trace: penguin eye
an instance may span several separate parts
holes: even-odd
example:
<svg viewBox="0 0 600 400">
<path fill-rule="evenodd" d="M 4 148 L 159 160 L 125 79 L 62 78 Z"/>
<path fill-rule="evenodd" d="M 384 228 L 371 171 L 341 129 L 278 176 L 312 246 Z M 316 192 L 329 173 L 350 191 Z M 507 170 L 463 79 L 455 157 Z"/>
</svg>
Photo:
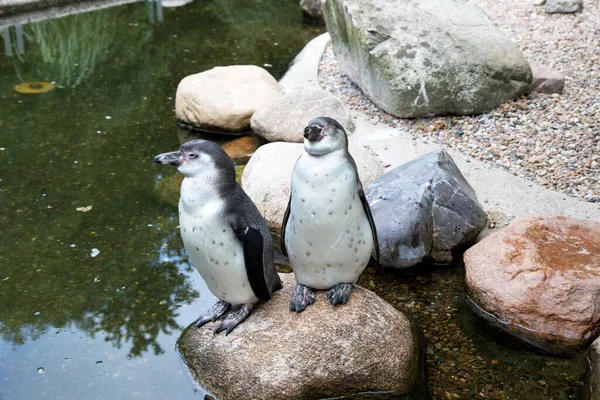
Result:
<svg viewBox="0 0 600 400">
<path fill-rule="evenodd" d="M 188 156 L 189 158 L 193 159 L 197 158 L 197 154 L 193 153 L 189 153 Z"/>
</svg>

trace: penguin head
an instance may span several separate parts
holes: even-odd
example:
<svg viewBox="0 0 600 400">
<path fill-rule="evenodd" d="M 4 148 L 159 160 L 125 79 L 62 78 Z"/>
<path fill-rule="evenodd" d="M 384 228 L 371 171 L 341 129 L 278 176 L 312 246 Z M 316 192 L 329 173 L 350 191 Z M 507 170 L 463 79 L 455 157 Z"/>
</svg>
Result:
<svg viewBox="0 0 600 400">
<path fill-rule="evenodd" d="M 168 164 L 177 166 L 178 171 L 187 177 L 204 177 L 209 180 L 223 179 L 224 176 L 235 181 L 235 170 L 232 161 L 222 148 L 214 142 L 198 139 L 183 144 L 178 151 L 160 154 L 154 157 L 154 162 L 161 164 Z"/>
<path fill-rule="evenodd" d="M 348 143 L 346 132 L 339 122 L 331 118 L 325 117 L 319 117 L 311 120 L 304 130 L 304 147 L 307 152 L 312 155 L 323 155 L 328 154 L 337 150 L 347 149 Z"/>
</svg>

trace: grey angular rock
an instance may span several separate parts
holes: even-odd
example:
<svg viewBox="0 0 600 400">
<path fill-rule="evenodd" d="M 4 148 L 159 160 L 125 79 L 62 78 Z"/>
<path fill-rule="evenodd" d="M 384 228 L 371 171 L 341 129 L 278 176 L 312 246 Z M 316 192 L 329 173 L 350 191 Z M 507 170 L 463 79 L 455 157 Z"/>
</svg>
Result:
<svg viewBox="0 0 600 400">
<path fill-rule="evenodd" d="M 580 10 L 582 6 L 582 0 L 546 0 L 544 11 L 547 13 L 572 13 L 576 12 Z"/>
<path fill-rule="evenodd" d="M 589 363 L 589 367 L 586 376 L 585 392 L 586 390 L 585 399 L 588 400 L 600 400 L 600 338 L 598 338 L 590 347 L 588 351 L 587 359 Z"/>
<path fill-rule="evenodd" d="M 255 134 L 269 141 L 303 142 L 303 130 L 310 120 L 317 117 L 326 116 L 337 120 L 345 129 L 349 135 L 354 131 L 354 125 L 348 110 L 341 100 L 319 88 L 310 88 L 296 90 L 287 93 L 276 101 L 264 105 L 256 110 L 251 119 L 250 124 Z"/>
<path fill-rule="evenodd" d="M 536 63 L 530 63 L 533 76 L 532 87 L 531 91 L 540 93 L 551 94 L 555 93 L 562 94 L 565 82 L 565 76 L 560 72 L 550 67 Z"/>
<path fill-rule="evenodd" d="M 370 291 L 356 286 L 346 305 L 334 307 L 326 300 L 326 291 L 317 291 L 314 305 L 299 315 L 290 311 L 288 306 L 295 280 L 292 274 L 281 274 L 284 285 L 283 289 L 275 293 L 269 302 L 258 305 L 248 319 L 229 335 L 213 335 L 213 323 L 199 329 L 187 328 L 178 343 L 185 361 L 201 385 L 220 400 L 239 399 L 315 399 L 347 396 L 362 392 L 389 392 L 395 394 L 394 398 L 417 399 L 422 366 L 419 341 L 413 326 L 407 317 Z"/>
<path fill-rule="evenodd" d="M 342 71 L 352 79 L 372 101 L 387 112 L 400 117 L 415 117 L 452 114 L 470 114 L 488 111 L 510 99 L 528 92 L 531 86 L 531 71 L 528 63 L 517 46 L 500 32 L 483 12 L 466 0 L 328 0 L 323 9 L 335 54 Z"/>
<path fill-rule="evenodd" d="M 377 230 L 380 249 L 380 265 L 398 268 L 410 267 L 427 258 L 442 263 L 450 263 L 452 259 L 452 250 L 466 246 L 473 241 L 486 223 L 486 214 L 478 202 L 474 191 L 465 179 L 452 159 L 443 149 L 426 154 L 386 173 L 366 188 L 365 193 L 370 205 Z"/>
</svg>

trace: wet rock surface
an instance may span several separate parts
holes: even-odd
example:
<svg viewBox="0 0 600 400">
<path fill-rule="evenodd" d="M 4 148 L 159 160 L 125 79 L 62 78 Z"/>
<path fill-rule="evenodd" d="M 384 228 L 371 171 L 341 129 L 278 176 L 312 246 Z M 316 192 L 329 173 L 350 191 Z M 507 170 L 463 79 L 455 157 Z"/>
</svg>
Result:
<svg viewBox="0 0 600 400">
<path fill-rule="evenodd" d="M 265 69 L 250 65 L 235 65 L 237 66 L 218 67 L 196 74 L 185 77 L 179 84 L 176 95 L 176 117 L 178 121 L 190 127 L 209 131 L 234 133 L 248 131 L 250 126 L 250 119 L 256 109 L 278 98 L 281 94 L 278 83 Z"/>
<path fill-rule="evenodd" d="M 258 138 L 251 136 L 245 136 L 238 139 L 235 139 L 224 144 L 222 146 L 223 149 L 232 160 L 236 163 L 246 163 L 258 148 L 260 144 Z"/>
<path fill-rule="evenodd" d="M 586 400 L 600 400 L 600 337 L 589 347 L 587 358 L 589 364 L 586 379 L 585 391 L 586 393 Z"/>
<path fill-rule="evenodd" d="M 319 88 L 310 88 L 297 90 L 287 93 L 276 102 L 269 103 L 257 109 L 251 120 L 251 126 L 254 133 L 268 141 L 273 142 L 278 141 L 295 142 L 299 143 L 303 142 L 303 130 L 311 119 L 318 117 L 327 116 L 336 120 L 343 126 L 349 136 L 355 128 L 347 108 L 338 98 Z"/>
<path fill-rule="evenodd" d="M 300 7 L 303 13 L 304 18 L 307 22 L 319 25 L 325 25 L 325 22 L 322 10 L 322 6 L 325 0 L 300 0 Z"/>
<path fill-rule="evenodd" d="M 486 112 L 511 99 L 528 92 L 531 86 L 531 71 L 528 63 L 517 46 L 500 32 L 482 11 L 467 1 L 413 0 L 408 1 L 370 0 L 332 0 L 325 3 L 324 12 L 333 47 L 341 69 L 375 104 L 390 114 L 404 118 L 453 114 L 469 114 Z"/>
<path fill-rule="evenodd" d="M 388 267 L 403 268 L 410 267 L 428 258 L 441 263 L 452 263 L 452 252 L 472 242 L 477 236 L 486 223 L 486 215 L 478 201 L 473 190 L 462 175 L 452 159 L 444 150 L 429 153 L 388 172 L 366 187 L 365 194 L 369 202 L 377 230 L 380 249 L 380 264 Z"/>
<path fill-rule="evenodd" d="M 532 345 L 554 354 L 569 355 L 588 346 L 600 333 L 600 235 L 600 223 L 556 216 L 518 218 L 509 226 L 489 236 L 468 250 L 464 255 L 467 288 L 470 301 L 475 311 L 495 326 Z"/>
<path fill-rule="evenodd" d="M 186 362 L 201 385 L 222 400 L 247 398 L 274 399 L 315 399 L 350 395 L 362 392 L 394 392 L 398 398 L 414 399 L 419 377 L 419 343 L 413 327 L 406 316 L 368 290 L 355 287 L 346 305 L 334 307 L 327 301 L 325 291 L 316 292 L 315 303 L 300 314 L 289 311 L 288 304 L 295 281 L 293 274 L 282 274 L 284 288 L 275 294 L 269 302 L 257 306 L 251 315 L 228 336 L 213 334 L 214 323 L 198 329 L 192 327 L 185 331 L 179 342 L 179 347 Z"/>
<path fill-rule="evenodd" d="M 280 233 L 283 217 L 289 201 L 290 191 L 291 174 L 297 159 L 303 152 L 303 144 L 295 143 L 275 142 L 260 147 L 246 166 L 242 179 L 242 187 L 254 202 L 265 219 L 270 230 L 276 234 Z M 383 168 L 379 161 L 367 150 L 361 146 L 356 146 L 351 143 L 349 147 L 350 153 L 355 160 L 360 178 L 363 185 L 367 185 L 383 174 Z"/>
</svg>

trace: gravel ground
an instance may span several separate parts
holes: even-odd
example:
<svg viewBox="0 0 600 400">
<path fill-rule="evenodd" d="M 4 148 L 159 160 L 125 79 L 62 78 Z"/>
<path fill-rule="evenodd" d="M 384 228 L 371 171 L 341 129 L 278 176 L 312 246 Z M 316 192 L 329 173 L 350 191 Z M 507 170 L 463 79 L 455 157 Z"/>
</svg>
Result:
<svg viewBox="0 0 600 400">
<path fill-rule="evenodd" d="M 319 71 L 319 79 L 322 87 L 343 99 L 351 109 L 363 112 L 372 118 L 409 133 L 415 138 L 421 138 L 451 147 L 475 158 L 503 168 L 513 174 L 574 197 L 600 203 L 600 1 L 587 0 L 582 12 L 574 14 L 546 14 L 541 6 L 534 6 L 533 1 L 511 0 L 474 0 L 475 4 L 485 11 L 501 30 L 521 48 L 528 60 L 551 66 L 567 75 L 563 95 L 532 94 L 506 103 L 491 112 L 475 116 L 457 116 L 411 119 L 399 119 L 377 108 L 340 70 L 330 45 L 323 56 Z"/>
</svg>

